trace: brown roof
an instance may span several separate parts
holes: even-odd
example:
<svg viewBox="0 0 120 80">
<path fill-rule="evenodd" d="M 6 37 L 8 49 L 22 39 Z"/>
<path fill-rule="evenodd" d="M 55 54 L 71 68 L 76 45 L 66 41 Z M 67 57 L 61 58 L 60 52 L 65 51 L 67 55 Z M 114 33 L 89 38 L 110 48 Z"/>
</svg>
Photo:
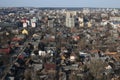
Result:
<svg viewBox="0 0 120 80">
<path fill-rule="evenodd" d="M 110 55 L 114 55 L 118 53 L 116 52 L 105 52 L 105 54 Z"/>
<path fill-rule="evenodd" d="M 96 50 L 91 50 L 90 53 L 98 53 L 99 50 L 95 49 Z"/>
</svg>

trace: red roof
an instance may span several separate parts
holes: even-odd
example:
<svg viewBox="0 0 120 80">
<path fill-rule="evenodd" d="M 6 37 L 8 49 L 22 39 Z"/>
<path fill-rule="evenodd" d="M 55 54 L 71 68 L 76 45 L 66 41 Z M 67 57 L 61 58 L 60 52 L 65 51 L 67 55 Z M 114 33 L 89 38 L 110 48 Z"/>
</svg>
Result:
<svg viewBox="0 0 120 80">
<path fill-rule="evenodd" d="M 44 66 L 46 71 L 51 70 L 55 70 L 56 68 L 56 64 L 48 63 L 44 64 Z"/>
<path fill-rule="evenodd" d="M 0 53 L 4 53 L 9 54 L 10 50 L 10 48 L 1 48 L 0 51 Z"/>
<path fill-rule="evenodd" d="M 16 38 L 16 37 L 11 40 L 13 41 L 20 41 L 22 39 L 20 38 Z"/>
</svg>

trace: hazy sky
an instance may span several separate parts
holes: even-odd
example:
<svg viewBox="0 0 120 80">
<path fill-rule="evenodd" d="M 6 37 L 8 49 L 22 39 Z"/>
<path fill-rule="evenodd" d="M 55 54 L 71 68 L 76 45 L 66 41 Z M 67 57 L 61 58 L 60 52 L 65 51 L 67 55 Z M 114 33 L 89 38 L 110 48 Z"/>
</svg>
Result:
<svg viewBox="0 0 120 80">
<path fill-rule="evenodd" d="M 0 0 L 0 7 L 105 7 L 116 8 L 120 8 L 120 0 Z"/>
</svg>

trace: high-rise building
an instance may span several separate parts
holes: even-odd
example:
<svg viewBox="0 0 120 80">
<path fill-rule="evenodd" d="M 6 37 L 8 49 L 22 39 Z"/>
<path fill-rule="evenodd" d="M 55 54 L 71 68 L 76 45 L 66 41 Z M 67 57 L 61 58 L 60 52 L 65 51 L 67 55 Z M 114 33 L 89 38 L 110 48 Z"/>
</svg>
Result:
<svg viewBox="0 0 120 80">
<path fill-rule="evenodd" d="M 74 19 L 75 13 L 73 12 L 66 12 L 66 26 L 69 27 L 75 27 L 75 17 Z M 74 14 L 73 15 L 73 13 L 74 13 Z"/>
<path fill-rule="evenodd" d="M 79 26 L 82 27 L 84 26 L 84 22 L 82 17 L 80 17 L 78 18 L 79 24 Z"/>
<path fill-rule="evenodd" d="M 36 27 L 36 21 L 37 21 L 35 17 L 34 16 L 32 20 L 31 18 L 31 27 Z"/>
<path fill-rule="evenodd" d="M 74 18 L 66 18 L 66 26 L 69 27 L 74 27 L 75 25 L 75 23 Z"/>
<path fill-rule="evenodd" d="M 53 27 L 54 26 L 53 21 L 54 20 L 48 20 L 48 25 L 49 27 Z"/>
</svg>

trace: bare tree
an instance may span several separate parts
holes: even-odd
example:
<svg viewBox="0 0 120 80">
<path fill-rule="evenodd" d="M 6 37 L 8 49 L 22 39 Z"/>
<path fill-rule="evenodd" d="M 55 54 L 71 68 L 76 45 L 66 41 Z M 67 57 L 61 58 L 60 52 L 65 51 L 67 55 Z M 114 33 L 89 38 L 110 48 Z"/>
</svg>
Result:
<svg viewBox="0 0 120 80">
<path fill-rule="evenodd" d="M 104 72 L 104 69 L 106 65 L 106 63 L 100 60 L 92 60 L 90 64 L 88 66 L 90 70 L 90 74 L 91 72 L 92 74 L 97 80 L 102 78 L 103 77 L 102 72 Z"/>
</svg>

